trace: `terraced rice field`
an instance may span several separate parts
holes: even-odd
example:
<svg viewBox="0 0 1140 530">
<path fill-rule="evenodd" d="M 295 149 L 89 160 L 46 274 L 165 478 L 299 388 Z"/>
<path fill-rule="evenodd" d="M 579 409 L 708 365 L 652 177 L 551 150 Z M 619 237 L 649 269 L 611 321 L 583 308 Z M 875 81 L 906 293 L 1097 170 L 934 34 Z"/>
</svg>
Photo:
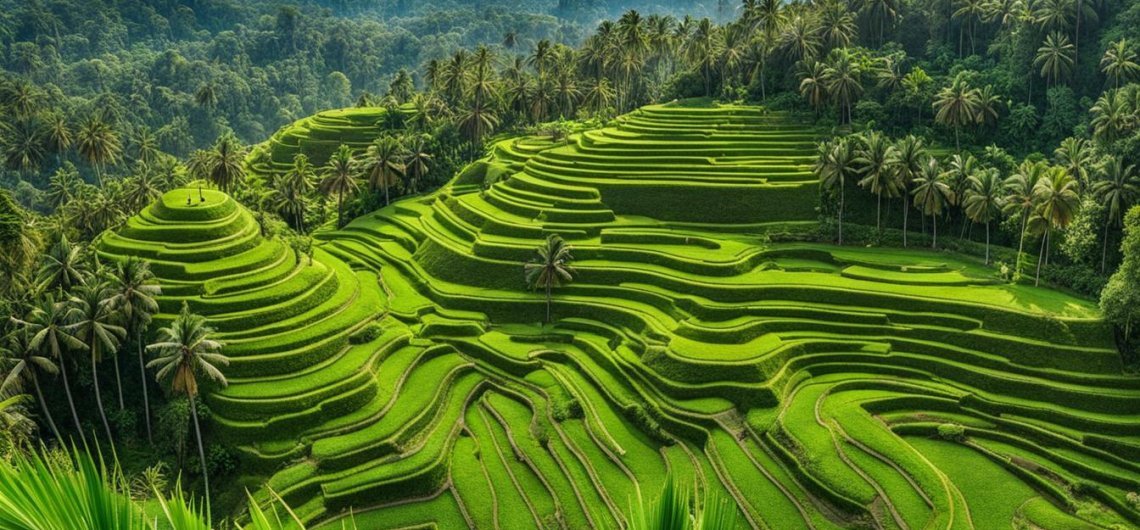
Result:
<svg viewBox="0 0 1140 530">
<path fill-rule="evenodd" d="M 1125 497 L 1140 486 L 1140 379 L 1123 376 L 1111 334 L 1092 302 L 1049 290 L 996 282 L 992 271 L 948 254 L 772 241 L 766 234 L 812 229 L 817 189 L 809 171 L 816 133 L 787 116 L 748 107 L 700 107 L 676 104 L 643 108 L 605 129 L 573 135 L 564 142 L 529 137 L 498 142 L 477 173 L 503 175 L 488 189 L 462 178 L 431 195 L 398 202 L 322 237 L 313 263 L 296 259 L 285 245 L 262 239 L 248 213 L 217 191 L 187 208 L 184 189 L 169 194 L 98 247 L 107 258 L 133 254 L 151 258 L 166 287 L 162 310 L 172 314 L 184 298 L 221 328 L 231 356 L 230 387 L 208 396 L 218 434 L 242 447 L 249 469 L 273 475 L 268 482 L 308 521 L 334 528 L 351 512 L 359 527 L 614 528 L 624 524 L 631 498 L 655 493 L 668 473 L 735 499 L 744 525 L 762 528 L 1007 528 L 1016 522 L 1045 529 L 1140 525 L 1140 513 Z M 544 298 L 523 288 L 522 265 L 547 233 L 559 233 L 572 242 L 579 277 L 554 295 L 554 324 L 543 326 Z M 966 438 L 952 442 L 936 435 L 941 424 L 961 425 Z"/>
</svg>

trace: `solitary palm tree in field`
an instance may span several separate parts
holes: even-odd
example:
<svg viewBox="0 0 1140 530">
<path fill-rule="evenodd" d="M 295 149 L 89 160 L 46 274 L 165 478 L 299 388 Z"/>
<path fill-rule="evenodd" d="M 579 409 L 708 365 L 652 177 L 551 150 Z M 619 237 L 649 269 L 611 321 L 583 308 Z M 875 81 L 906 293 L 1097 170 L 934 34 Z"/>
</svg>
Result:
<svg viewBox="0 0 1140 530">
<path fill-rule="evenodd" d="M 0 384 L 0 396 L 15 388 L 22 388 L 25 383 L 30 382 L 33 388 L 45 420 L 56 439 L 62 442 L 63 440 L 46 404 L 37 374 L 39 370 L 52 376 L 60 371 L 57 365 L 39 349 L 32 346 L 32 335 L 27 328 L 15 330 L 5 338 L 4 343 L 0 348 L 0 359 L 6 361 L 2 368 L 7 371 L 7 375 Z"/>
<path fill-rule="evenodd" d="M 160 311 L 156 298 L 161 292 L 161 288 L 155 279 L 148 262 L 131 256 L 127 261 L 117 263 L 113 269 L 110 304 L 121 316 L 126 330 L 135 336 L 141 379 L 144 404 L 144 417 L 147 430 L 148 442 L 152 442 L 152 435 L 144 355 L 144 334 L 154 314 Z"/>
<path fill-rule="evenodd" d="M 337 151 L 333 153 L 324 169 L 324 177 L 320 184 L 321 193 L 336 195 L 338 212 L 337 227 L 341 228 L 345 225 L 343 206 L 345 195 L 351 195 L 359 191 L 360 186 L 357 171 L 357 162 L 353 159 L 351 150 L 347 145 L 341 144 Z"/>
<path fill-rule="evenodd" d="M 229 365 L 229 359 L 222 354 L 223 343 L 212 338 L 214 330 L 208 326 L 204 317 L 191 313 L 187 304 L 183 303 L 182 310 L 169 327 L 160 328 L 158 341 L 147 346 L 147 350 L 159 356 L 147 364 L 148 368 L 156 369 L 156 380 L 160 382 L 169 381 L 170 393 L 185 395 L 189 401 L 194 424 L 204 482 L 205 496 L 209 500 L 209 485 L 207 468 L 195 399 L 199 393 L 198 377 L 202 376 L 225 387 L 227 380 L 216 365 Z"/>
<path fill-rule="evenodd" d="M 1037 207 L 1037 213 L 1046 224 L 1044 232 L 1035 285 L 1039 285 L 1040 273 L 1042 261 L 1047 259 L 1052 231 L 1056 229 L 1064 229 L 1071 223 L 1076 214 L 1080 202 L 1077 183 L 1065 169 L 1060 167 L 1053 167 L 1043 178 L 1038 181 L 1034 189 L 1034 197 Z"/>
<path fill-rule="evenodd" d="M 978 223 L 984 223 L 986 228 L 986 242 L 985 263 L 990 264 L 990 225 L 993 220 L 1000 218 L 1004 202 L 1002 191 L 1003 183 L 998 174 L 998 170 L 990 168 L 968 177 L 968 185 L 963 203 L 967 217 L 972 221 Z"/>
<path fill-rule="evenodd" d="M 551 319 L 552 289 L 572 280 L 576 271 L 569 264 L 573 259 L 570 253 L 572 249 L 558 234 L 551 234 L 536 250 L 538 258 L 524 265 L 525 278 L 529 288 L 533 290 L 541 289 L 545 290 L 547 307 L 546 316 L 546 322 L 550 323 Z"/>
<path fill-rule="evenodd" d="M 1136 201 L 1140 193 L 1140 177 L 1135 170 L 1135 165 L 1125 165 L 1121 158 L 1113 157 L 1108 162 L 1101 170 L 1102 176 L 1091 188 L 1097 199 L 1107 207 L 1107 218 L 1105 222 L 1102 251 L 1102 274 L 1106 269 L 1108 240 L 1109 227 L 1122 225 L 1124 215 Z"/>
<path fill-rule="evenodd" d="M 104 355 L 109 352 L 114 354 L 126 333 L 124 328 L 116 324 L 119 317 L 111 307 L 106 287 L 97 283 L 93 280 L 79 290 L 71 299 L 76 321 L 71 325 L 76 337 L 84 341 L 87 351 L 90 355 L 90 364 L 92 371 L 92 385 L 94 389 L 96 404 L 109 441 L 114 441 L 106 416 L 101 394 L 98 372 L 98 364 L 104 360 Z M 120 381 L 117 358 L 112 354 L 112 362 L 115 366 L 116 378 Z M 120 407 L 122 407 L 121 382 L 119 388 Z"/>
<path fill-rule="evenodd" d="M 820 151 L 814 170 L 820 182 L 822 188 L 838 193 L 839 197 L 838 220 L 838 244 L 843 245 L 843 217 L 845 202 L 845 189 L 847 180 L 858 175 L 855 150 L 848 139 L 841 138 L 835 141 L 821 144 Z"/>
<path fill-rule="evenodd" d="M 932 248 L 937 248 L 937 220 L 944 208 L 953 203 L 955 199 L 955 195 L 949 184 L 945 181 L 944 174 L 939 171 L 937 162 L 931 157 L 923 166 L 920 174 L 914 181 L 915 186 L 913 192 L 915 206 L 919 208 L 925 215 L 930 215 L 933 219 L 933 233 Z"/>
</svg>

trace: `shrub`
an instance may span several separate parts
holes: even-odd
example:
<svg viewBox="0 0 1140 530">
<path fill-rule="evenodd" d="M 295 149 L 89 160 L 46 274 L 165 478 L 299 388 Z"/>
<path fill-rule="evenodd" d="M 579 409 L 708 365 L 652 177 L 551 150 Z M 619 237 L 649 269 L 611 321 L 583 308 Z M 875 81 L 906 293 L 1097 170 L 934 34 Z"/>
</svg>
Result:
<svg viewBox="0 0 1140 530">
<path fill-rule="evenodd" d="M 937 428 L 937 433 L 940 438 L 951 441 L 964 441 L 966 437 L 966 429 L 961 425 L 950 423 L 939 424 Z"/>
<path fill-rule="evenodd" d="M 381 336 L 384 332 L 384 328 L 380 323 L 374 322 L 353 333 L 349 338 L 349 343 L 356 345 L 370 342 Z"/>
</svg>

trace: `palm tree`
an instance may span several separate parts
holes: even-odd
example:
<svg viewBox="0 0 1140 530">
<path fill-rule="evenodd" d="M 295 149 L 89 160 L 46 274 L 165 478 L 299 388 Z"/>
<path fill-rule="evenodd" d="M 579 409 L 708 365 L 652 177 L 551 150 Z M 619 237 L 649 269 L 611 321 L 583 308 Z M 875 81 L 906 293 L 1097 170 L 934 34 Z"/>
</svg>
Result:
<svg viewBox="0 0 1140 530">
<path fill-rule="evenodd" d="M 827 94 L 825 80 L 825 68 L 823 64 L 817 61 L 809 59 L 803 66 L 802 71 L 802 78 L 799 87 L 800 94 L 805 98 L 815 111 L 817 118 L 820 110 L 823 106 L 828 96 Z"/>
<path fill-rule="evenodd" d="M 1003 183 L 998 174 L 998 170 L 990 168 L 970 176 L 968 180 L 969 185 L 966 191 L 963 203 L 967 217 L 972 221 L 978 223 L 984 223 L 986 227 L 986 243 L 985 262 L 988 266 L 990 259 L 990 223 L 1001 215 L 1005 200 L 1002 194 Z"/>
<path fill-rule="evenodd" d="M 139 211 L 147 205 L 161 197 L 163 193 L 154 171 L 145 166 L 137 167 L 137 173 L 124 181 L 123 196 L 130 209 L 131 213 Z"/>
<path fill-rule="evenodd" d="M 87 351 L 90 355 L 92 378 L 97 407 L 109 441 L 114 441 L 106 416 L 102 399 L 98 375 L 98 364 L 103 361 L 106 352 L 115 353 L 126 334 L 125 328 L 117 325 L 120 316 L 112 309 L 110 302 L 110 293 L 105 285 L 90 281 L 69 301 L 74 309 L 74 321 L 70 326 L 76 337 L 84 341 Z M 122 398 L 121 385 L 117 357 L 112 357 L 118 382 L 120 409 L 124 408 Z"/>
<path fill-rule="evenodd" d="M 4 343 L 0 348 L 0 360 L 5 360 L 7 375 L 0 384 L 0 395 L 4 395 L 10 390 L 22 387 L 25 383 L 30 381 L 33 388 L 45 420 L 56 439 L 62 442 L 63 439 L 46 404 L 38 378 L 37 372 L 42 371 L 52 376 L 60 371 L 58 367 L 49 357 L 42 354 L 41 349 L 32 346 L 32 334 L 25 328 L 15 330 L 4 338 Z"/>
<path fill-rule="evenodd" d="M 302 153 L 294 155 L 294 161 L 291 169 L 282 176 L 281 182 L 284 186 L 284 193 L 288 200 L 284 210 L 293 216 L 293 225 L 299 232 L 305 232 L 304 224 L 305 204 L 305 198 L 313 190 L 315 178 L 315 168 L 310 162 L 308 156 Z"/>
<path fill-rule="evenodd" d="M 791 61 L 815 60 L 821 46 L 819 31 L 815 18 L 806 14 L 796 14 L 788 22 L 784 31 L 780 36 L 780 43 L 785 53 Z"/>
<path fill-rule="evenodd" d="M 47 148 L 56 154 L 57 163 L 59 163 L 63 153 L 70 149 L 74 142 L 74 138 L 67 120 L 63 114 L 53 113 L 46 118 L 44 126 L 44 132 Z"/>
<path fill-rule="evenodd" d="M 107 166 L 115 164 L 120 158 L 122 151 L 121 141 L 118 134 L 113 130 L 111 126 L 96 116 L 90 116 L 81 126 L 76 136 L 76 144 L 78 153 L 95 168 L 97 179 L 99 186 L 103 186 L 102 170 Z"/>
<path fill-rule="evenodd" d="M 111 295 L 109 302 L 113 310 L 118 312 L 128 332 L 133 332 L 135 338 L 141 378 L 144 403 L 145 422 L 147 430 L 148 442 L 152 442 L 149 403 L 143 351 L 145 331 L 154 314 L 158 313 L 159 307 L 156 297 L 161 293 L 161 288 L 151 271 L 149 262 L 131 256 L 127 260 L 116 263 L 111 274 Z"/>
<path fill-rule="evenodd" d="M 1108 234 L 1110 226 L 1122 226 L 1124 214 L 1135 204 L 1140 192 L 1140 177 L 1135 170 L 1135 165 L 1126 165 L 1122 159 L 1117 157 L 1112 157 L 1101 168 L 1101 179 L 1094 183 L 1091 189 L 1099 202 L 1107 207 L 1102 248 L 1102 275 L 1106 269 L 1108 241 Z"/>
<path fill-rule="evenodd" d="M 1037 51 L 1034 66 L 1040 67 L 1040 75 L 1046 78 L 1048 84 L 1054 84 L 1063 78 L 1069 76 L 1073 68 L 1075 57 L 1074 47 L 1070 42 L 1067 36 L 1060 33 L 1055 32 L 1048 35 L 1043 44 Z"/>
<path fill-rule="evenodd" d="M 86 348 L 84 342 L 70 333 L 73 320 L 73 311 L 65 302 L 57 300 L 54 294 L 50 293 L 43 296 L 37 306 L 33 306 L 24 320 L 15 321 L 20 325 L 32 336 L 28 345 L 42 356 L 55 359 L 63 379 L 63 385 L 76 431 L 85 444 L 85 438 L 70 390 L 65 358 L 72 350 L 81 350 Z"/>
<path fill-rule="evenodd" d="M 472 159 L 478 149 L 482 147 L 482 141 L 485 136 L 493 132 L 500 122 L 489 104 L 474 99 L 469 106 L 460 112 L 458 119 L 458 125 L 461 131 L 468 139 L 472 147 Z"/>
<path fill-rule="evenodd" d="M 956 19 L 961 18 L 966 20 L 960 27 L 959 38 L 959 55 L 963 55 L 963 35 L 967 27 L 969 28 L 969 35 L 971 54 L 974 55 L 975 43 L 976 23 L 983 18 L 988 3 L 983 0 L 958 0 L 956 3 L 962 6 L 952 13 L 952 18 Z"/>
<path fill-rule="evenodd" d="M 351 149 L 346 144 L 341 144 L 338 149 L 330 158 L 324 170 L 324 177 L 320 184 L 320 191 L 325 194 L 335 194 L 337 198 L 338 217 L 337 228 L 343 227 L 345 223 L 343 205 L 345 195 L 352 195 L 359 191 L 360 187 L 357 170 L 357 163 L 353 158 Z"/>
<path fill-rule="evenodd" d="M 995 126 L 998 120 L 1001 106 L 1001 98 L 995 91 L 992 85 L 986 85 L 977 92 L 977 100 L 975 120 L 978 125 L 985 126 Z"/>
<path fill-rule="evenodd" d="M 840 138 L 832 142 L 826 142 L 820 145 L 819 156 L 814 167 L 814 171 L 822 188 L 839 194 L 838 223 L 838 244 L 843 245 L 843 218 L 845 198 L 845 188 L 848 179 L 856 177 L 858 173 L 858 167 L 855 150 L 848 139 Z"/>
<path fill-rule="evenodd" d="M 207 180 L 223 192 L 230 193 L 234 186 L 242 182 L 245 176 L 244 162 L 246 150 L 233 134 L 224 134 L 217 139 L 211 148 L 201 153 L 197 158 L 192 160 L 188 167 L 195 178 Z"/>
<path fill-rule="evenodd" d="M 839 0 L 824 0 L 819 9 L 820 17 L 820 31 L 823 36 L 824 43 L 831 48 L 847 48 L 856 37 L 857 27 L 854 14 L 849 8 L 846 2 Z"/>
<path fill-rule="evenodd" d="M 1064 168 L 1077 183 L 1079 190 L 1083 192 L 1087 187 L 1090 181 L 1090 170 L 1096 161 L 1096 154 L 1091 144 L 1086 140 L 1078 138 L 1070 137 L 1062 141 L 1060 145 L 1054 150 L 1054 157 L 1057 164 Z"/>
<path fill-rule="evenodd" d="M 1112 89 L 1102 94 L 1090 109 L 1092 116 L 1091 122 L 1094 138 L 1107 142 L 1112 142 L 1126 134 L 1131 128 L 1135 120 L 1132 104 L 1124 90 Z"/>
<path fill-rule="evenodd" d="M 228 365 L 230 360 L 221 353 L 224 344 L 212 338 L 214 330 L 208 326 L 204 317 L 191 313 L 188 306 L 184 301 L 180 314 L 172 321 L 170 326 L 160 328 L 158 341 L 147 346 L 147 350 L 159 356 L 147 364 L 148 368 L 156 369 L 156 381 L 161 383 L 168 380 L 170 393 L 186 395 L 191 407 L 204 482 L 205 498 L 209 500 L 209 485 L 207 468 L 195 399 L 199 393 L 198 377 L 204 376 L 209 380 L 226 387 L 227 379 L 215 365 Z"/>
<path fill-rule="evenodd" d="M 708 18 L 704 18 L 697 25 L 686 45 L 686 55 L 693 66 L 701 71 L 705 84 L 705 96 L 712 96 L 712 72 L 718 61 L 724 45 L 721 33 Z"/>
<path fill-rule="evenodd" d="M 909 191 L 914 179 L 921 173 L 923 164 L 927 157 L 925 141 L 920 137 L 910 135 L 898 141 L 895 147 L 894 157 L 890 162 L 897 181 L 896 185 L 903 203 L 903 247 L 907 246 L 908 213 L 910 208 Z"/>
<path fill-rule="evenodd" d="M 429 165 L 433 157 L 427 151 L 426 137 L 423 135 L 414 135 L 405 143 L 406 147 L 404 165 L 406 169 L 405 173 L 411 193 L 416 193 L 418 189 L 418 184 L 428 173 L 430 169 Z"/>
<path fill-rule="evenodd" d="M 1140 73 L 1140 66 L 1137 62 L 1137 54 L 1131 47 L 1127 39 L 1123 38 L 1110 44 L 1100 62 L 1101 70 L 1112 83 L 1114 88 L 1119 88 L 1122 80 L 1127 83 L 1137 78 Z"/>
<path fill-rule="evenodd" d="M 37 273 L 37 286 L 42 291 L 53 290 L 59 292 L 68 292 L 74 287 L 85 283 L 86 264 L 83 255 L 83 247 L 79 245 L 72 245 L 64 234 L 60 234 L 59 239 L 43 257 Z"/>
<path fill-rule="evenodd" d="M 956 148 L 960 151 L 959 130 L 962 126 L 976 122 L 979 102 L 979 92 L 970 86 L 963 73 L 959 73 L 948 86 L 938 92 L 933 105 L 935 112 L 935 120 L 940 123 L 954 128 Z"/>
<path fill-rule="evenodd" d="M 47 198 L 50 205 L 54 208 L 59 208 L 74 199 L 77 191 L 82 183 L 78 173 L 72 165 L 68 162 L 56 170 L 50 178 L 47 193 Z"/>
<path fill-rule="evenodd" d="M 1015 171 L 1004 182 L 1006 193 L 1005 209 L 1007 214 L 1016 214 L 1021 216 L 1021 226 L 1019 239 L 1018 262 L 1020 264 L 1029 219 L 1035 207 L 1034 190 L 1038 182 L 1044 175 L 1049 167 L 1044 161 L 1032 162 L 1027 160 L 1021 163 Z"/>
<path fill-rule="evenodd" d="M 859 166 L 858 173 L 864 176 L 857 184 L 864 188 L 870 188 L 871 193 L 877 197 L 876 229 L 881 234 L 881 206 L 883 195 L 894 195 L 895 180 L 893 177 L 891 163 L 898 153 L 885 135 L 877 131 L 873 131 L 863 137 L 856 151 L 857 156 L 854 161 Z"/>
<path fill-rule="evenodd" d="M 387 134 L 376 139 L 366 150 L 364 160 L 364 166 L 367 173 L 371 190 L 375 191 L 378 187 L 382 186 L 384 190 L 386 207 L 390 202 L 389 189 L 402 177 L 406 167 L 403 161 L 406 156 L 404 147 L 398 138 Z"/>
<path fill-rule="evenodd" d="M 877 26 L 877 40 L 880 46 L 883 44 L 885 30 L 887 25 L 895 22 L 899 17 L 898 10 L 899 6 L 896 0 L 861 0 L 860 5 L 860 11 L 867 14 L 872 25 Z"/>
<path fill-rule="evenodd" d="M 823 73 L 824 82 L 828 92 L 836 102 L 839 107 L 841 124 L 851 122 L 851 109 L 854 102 L 862 95 L 863 87 L 860 79 L 861 73 L 859 65 L 854 61 L 850 52 L 843 48 L 834 50 L 828 55 L 828 61 Z"/>
<path fill-rule="evenodd" d="M 955 193 L 945 179 L 945 173 L 941 173 L 935 160 L 931 157 L 922 167 L 922 171 L 914 180 L 915 187 L 912 193 L 915 204 L 924 215 L 930 215 L 933 220 L 933 233 L 932 248 L 937 248 L 937 220 L 945 207 L 955 202 Z"/>
<path fill-rule="evenodd" d="M 1053 230 L 1066 228 L 1074 218 L 1080 202 L 1077 182 L 1064 168 L 1053 167 L 1039 180 L 1034 188 L 1034 197 L 1036 205 L 1036 212 L 1046 224 L 1039 258 L 1035 285 L 1039 284 L 1041 263 L 1049 253 L 1050 235 Z"/>
<path fill-rule="evenodd" d="M 546 300 L 546 324 L 551 322 L 552 289 L 566 283 L 571 282 L 576 271 L 570 264 L 573 259 L 570 253 L 572 249 L 558 234 L 549 234 L 545 242 L 535 249 L 538 257 L 530 262 L 524 264 L 524 273 L 528 288 L 534 290 L 541 289 L 545 290 Z"/>
</svg>

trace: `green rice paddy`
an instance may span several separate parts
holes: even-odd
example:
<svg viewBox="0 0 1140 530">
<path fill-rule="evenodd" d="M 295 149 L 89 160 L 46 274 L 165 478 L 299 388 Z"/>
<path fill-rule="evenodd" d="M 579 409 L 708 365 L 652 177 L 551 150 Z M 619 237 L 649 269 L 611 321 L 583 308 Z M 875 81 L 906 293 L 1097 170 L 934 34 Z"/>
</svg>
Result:
<svg viewBox="0 0 1140 530">
<path fill-rule="evenodd" d="M 810 170 L 819 133 L 795 118 L 755 107 L 670 104 L 642 108 L 605 128 L 572 135 L 563 141 L 534 137 L 499 140 L 486 158 L 431 195 L 402 200 L 333 232 L 323 232 L 311 263 L 279 241 L 263 239 L 250 213 L 221 192 L 177 189 L 98 243 L 103 257 L 141 256 L 150 259 L 164 286 L 162 311 L 170 316 L 185 299 L 219 329 L 228 349 L 230 386 L 208 395 L 215 435 L 241 448 L 248 472 L 261 475 L 308 522 L 334 528 L 350 513 L 360 527 L 620 528 L 636 495 L 654 495 L 668 473 L 735 499 L 743 522 L 755 528 L 1090 528 L 1140 525 L 1140 510 L 1126 496 L 1140 487 L 1140 379 L 1123 376 L 1110 328 L 1099 319 L 1095 303 L 1052 290 L 999 282 L 993 270 L 951 254 L 913 250 L 837 247 L 791 240 L 815 227 L 818 187 Z M 280 132 L 250 160 L 258 173 L 285 166 L 298 150 L 318 155 L 342 142 L 366 143 L 377 110 L 324 113 Z M 544 298 L 525 290 L 521 265 L 548 233 L 559 233 L 573 245 L 577 280 L 554 294 L 554 324 L 542 325 Z M 965 438 L 945 441 L 937 432 L 944 423 L 963 426 Z"/>
</svg>

